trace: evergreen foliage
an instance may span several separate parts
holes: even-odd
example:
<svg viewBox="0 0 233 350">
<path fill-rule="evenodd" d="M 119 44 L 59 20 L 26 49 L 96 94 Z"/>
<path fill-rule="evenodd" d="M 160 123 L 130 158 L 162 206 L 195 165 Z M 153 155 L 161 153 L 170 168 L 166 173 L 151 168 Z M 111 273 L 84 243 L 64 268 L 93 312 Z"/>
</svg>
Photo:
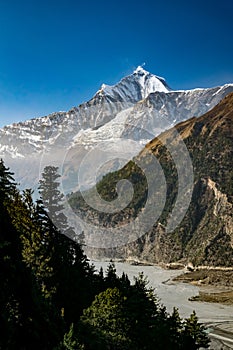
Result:
<svg viewBox="0 0 233 350">
<path fill-rule="evenodd" d="M 1 286 L 0 295 L 0 350 L 93 350 L 111 350 L 194 349 L 208 346 L 208 339 L 203 326 L 199 324 L 197 316 L 194 312 L 187 320 L 181 320 L 177 309 L 169 316 L 166 310 L 158 301 L 152 289 L 147 287 L 147 280 L 141 273 L 132 285 L 125 273 L 118 277 L 113 263 L 110 264 L 105 275 L 102 269 L 98 274 L 90 265 L 80 245 L 66 236 L 65 232 L 72 232 L 63 211 L 63 199 L 59 189 L 57 168 L 46 167 L 40 182 L 41 199 L 33 202 L 31 190 L 26 190 L 21 193 L 17 190 L 13 175 L 1 159 L 0 166 L 0 279 Z"/>
</svg>

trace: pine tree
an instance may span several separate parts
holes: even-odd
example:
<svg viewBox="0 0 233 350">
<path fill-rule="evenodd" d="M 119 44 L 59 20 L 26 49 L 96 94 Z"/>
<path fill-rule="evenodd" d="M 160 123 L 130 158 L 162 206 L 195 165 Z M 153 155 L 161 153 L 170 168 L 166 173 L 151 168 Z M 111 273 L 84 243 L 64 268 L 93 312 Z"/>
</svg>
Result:
<svg viewBox="0 0 233 350">
<path fill-rule="evenodd" d="M 0 283 L 1 287 L 0 292 L 0 326 L 3 336 L 0 340 L 0 348 L 8 347 L 8 344 L 12 345 L 14 338 L 19 331 L 20 328 L 19 323 L 22 317 L 20 308 L 21 306 L 20 299 L 21 299 L 19 275 L 23 269 L 21 261 L 19 237 L 11 222 L 11 219 L 8 213 L 7 205 L 16 190 L 15 181 L 14 183 L 13 175 L 5 165 L 1 158 L 0 165 L 0 245 Z"/>
<path fill-rule="evenodd" d="M 185 320 L 184 329 L 183 336 L 184 334 L 184 349 L 188 348 L 191 350 L 199 349 L 200 348 L 208 348 L 209 346 L 210 341 L 205 331 L 205 327 L 201 324 L 198 322 L 198 318 L 195 311 L 193 311 L 193 312 L 190 316 L 190 317 Z"/>
<path fill-rule="evenodd" d="M 56 350 L 84 350 L 84 346 L 80 344 L 79 340 L 77 339 L 77 335 L 74 333 L 78 333 L 74 331 L 74 324 L 71 324 L 69 331 L 66 333 L 65 334 L 63 340 L 60 345 L 60 346 L 57 347 Z"/>
<path fill-rule="evenodd" d="M 182 321 L 177 308 L 175 307 L 174 306 L 172 314 L 168 316 L 167 322 L 168 328 L 167 326 L 168 332 L 167 340 L 169 341 L 169 347 L 174 350 L 182 348 L 181 347 L 182 339 L 181 335 L 183 327 Z"/>
<path fill-rule="evenodd" d="M 39 190 L 49 221 L 47 221 L 41 217 L 47 230 L 47 235 L 52 238 L 52 251 L 51 265 L 53 269 L 53 279 L 56 290 L 54 297 L 54 301 L 59 309 L 62 310 L 63 316 L 67 323 L 76 322 L 81 314 L 83 309 L 90 303 L 94 296 L 94 291 L 92 287 L 94 270 L 89 265 L 87 259 L 78 243 L 70 238 L 75 236 L 73 229 L 69 227 L 67 218 L 63 212 L 63 206 L 64 198 L 59 189 L 59 180 L 58 167 L 48 166 L 45 168 L 40 181 Z M 75 300 L 77 295 L 79 295 L 79 299 Z"/>
<path fill-rule="evenodd" d="M 6 167 L 3 160 L 1 158 L 0 163 L 0 205 L 4 205 L 2 204 L 7 200 L 11 199 L 14 195 L 16 190 L 16 185 L 15 181 L 13 177 L 14 174 Z"/>
<path fill-rule="evenodd" d="M 119 279 L 116 273 L 115 263 L 111 262 L 110 263 L 108 266 L 106 273 L 106 277 L 105 279 L 107 287 L 113 288 L 119 285 Z"/>
<path fill-rule="evenodd" d="M 12 222 L 14 226 L 20 234 L 20 238 L 22 243 L 22 256 L 26 266 L 30 268 L 40 286 L 43 295 L 47 298 L 51 298 L 55 290 L 52 279 L 54 273 L 51 262 L 54 249 L 53 246 L 53 238 L 50 234 L 52 225 L 50 223 L 50 219 L 44 209 L 40 201 L 37 201 L 35 205 L 32 198 L 32 190 L 25 190 L 21 195 L 18 191 L 8 208 L 8 210 L 12 218 Z"/>
<path fill-rule="evenodd" d="M 87 349 L 105 350 L 109 349 L 120 350 L 133 349 L 131 342 L 127 335 L 129 326 L 128 323 L 128 316 L 125 307 L 126 297 L 124 297 L 118 288 L 108 288 L 107 290 L 96 296 L 94 301 L 88 309 L 84 310 L 83 315 L 81 318 L 81 323 L 84 330 L 81 335 L 83 338 L 82 340 Z M 85 337 L 87 333 L 89 337 Z"/>
<path fill-rule="evenodd" d="M 46 166 L 42 174 L 42 178 L 39 182 L 39 191 L 43 204 L 46 209 L 49 216 L 52 222 L 58 229 L 60 231 L 64 234 L 68 235 L 72 234 L 70 238 L 74 238 L 74 232 L 70 228 L 67 221 L 67 218 L 64 213 L 64 195 L 59 191 L 60 183 L 58 180 L 61 177 L 58 172 L 59 167 L 50 166 Z"/>
<path fill-rule="evenodd" d="M 0 327 L 1 331 L 0 344 L 0 349 L 26 349 L 49 349 L 54 346 L 59 338 L 55 331 L 49 326 L 53 327 L 54 312 L 49 316 L 50 312 L 41 295 L 35 278 L 30 269 L 27 268 L 23 260 L 22 251 L 21 233 L 15 224 L 11 205 L 16 204 L 15 213 L 19 208 L 22 226 L 29 224 L 24 216 L 25 212 L 21 210 L 22 201 L 18 201 L 21 205 L 17 207 L 17 201 L 20 198 L 12 174 L 1 160 L 0 165 L 1 172 L 0 177 L 0 197 L 5 200 L 0 201 L 0 286 Z"/>
</svg>

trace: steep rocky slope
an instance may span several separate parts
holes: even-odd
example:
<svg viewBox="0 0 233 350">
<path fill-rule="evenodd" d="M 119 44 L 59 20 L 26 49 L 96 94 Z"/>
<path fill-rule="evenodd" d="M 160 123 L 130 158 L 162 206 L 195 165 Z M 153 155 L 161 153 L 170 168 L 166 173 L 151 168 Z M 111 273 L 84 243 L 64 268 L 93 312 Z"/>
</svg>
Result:
<svg viewBox="0 0 233 350">
<path fill-rule="evenodd" d="M 84 221 L 113 229 L 117 226 L 122 227 L 132 220 L 136 223 L 134 227 L 137 232 L 137 217 L 142 211 L 147 200 L 148 190 L 148 177 L 137 164 L 147 164 L 147 169 L 150 169 L 151 153 L 155 156 L 162 167 L 166 180 L 166 196 L 165 205 L 157 221 L 155 220 L 152 228 L 127 244 L 107 249 L 103 246 L 98 248 L 91 247 L 91 240 L 86 248 L 88 255 L 97 258 L 118 258 L 140 260 L 157 263 L 165 263 L 177 261 L 185 263 L 191 262 L 196 265 L 233 266 L 233 177 L 232 165 L 233 153 L 233 93 L 231 93 L 209 112 L 198 118 L 194 117 L 189 120 L 178 124 L 147 144 L 142 152 L 119 171 L 107 175 L 98 183 L 97 188 L 101 196 L 107 201 L 111 201 L 117 198 L 116 184 L 123 179 L 128 179 L 134 186 L 134 194 L 130 203 L 125 209 L 113 213 L 95 210 L 88 205 L 80 193 L 74 194 L 69 198 L 69 202 L 76 212 Z M 166 227 L 171 215 L 178 217 L 183 209 L 181 205 L 178 211 L 173 212 L 181 187 L 175 152 L 171 153 L 171 144 L 179 143 L 179 134 L 187 148 L 193 167 L 193 180 L 192 193 L 190 205 L 186 208 L 184 217 L 171 232 Z M 163 194 L 156 190 L 155 197 L 152 197 L 151 208 L 154 200 L 159 202 L 163 200 Z M 188 196 L 188 189 L 183 187 L 183 199 Z M 183 159 L 187 154 L 181 154 L 179 158 Z M 90 235 L 94 232 L 85 232 L 86 236 Z M 186 169 L 182 169 L 185 178 Z"/>
</svg>

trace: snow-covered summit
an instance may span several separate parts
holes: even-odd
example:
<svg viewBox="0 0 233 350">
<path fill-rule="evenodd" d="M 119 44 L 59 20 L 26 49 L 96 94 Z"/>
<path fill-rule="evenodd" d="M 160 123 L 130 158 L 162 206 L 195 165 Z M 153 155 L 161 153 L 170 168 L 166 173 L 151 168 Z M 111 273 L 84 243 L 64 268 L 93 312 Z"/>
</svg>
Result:
<svg viewBox="0 0 233 350">
<path fill-rule="evenodd" d="M 77 166 L 85 154 L 90 149 L 96 149 L 99 143 L 117 139 L 117 144 L 121 144 L 120 140 L 124 139 L 137 141 L 139 146 L 150 140 L 163 130 L 173 126 L 175 122 L 179 122 L 186 119 L 203 114 L 213 107 L 225 96 L 233 90 L 233 84 L 227 84 L 221 87 L 176 91 L 171 90 L 166 83 L 165 79 L 146 71 L 142 66 L 138 66 L 130 75 L 124 77 L 114 86 L 103 84 L 92 99 L 66 112 L 57 112 L 44 117 L 31 119 L 24 122 L 13 124 L 0 129 L 0 155 L 13 172 L 19 175 L 15 180 L 21 183 L 22 188 L 34 187 L 32 179 L 37 183 L 37 179 L 39 172 L 40 160 L 46 155 L 46 165 L 50 164 L 58 166 L 68 151 L 78 157 Z"/>
<path fill-rule="evenodd" d="M 139 74 L 137 73 L 142 74 L 147 74 L 148 73 L 143 67 L 139 65 L 134 71 L 133 74 Z"/>
<path fill-rule="evenodd" d="M 134 75 L 142 75 L 140 76 L 144 75 L 146 76 L 148 75 L 156 77 L 156 78 L 162 82 L 167 85 L 165 78 L 161 77 L 157 75 L 155 75 L 146 70 L 141 66 L 139 65 L 133 72 Z"/>
<path fill-rule="evenodd" d="M 138 66 L 134 72 L 133 71 L 133 76 L 137 79 L 139 84 L 140 84 L 143 92 L 143 98 L 146 98 L 150 93 L 157 92 L 167 92 L 171 91 L 166 82 L 165 79 L 156 75 L 152 74 L 144 69 L 142 66 Z"/>
<path fill-rule="evenodd" d="M 100 96 L 98 97 L 108 96 L 115 99 L 120 101 L 124 100 L 125 101 L 134 103 L 138 101 L 146 98 L 150 93 L 157 92 L 167 92 L 171 91 L 166 82 L 165 79 L 152 74 L 144 69 L 142 66 L 138 66 L 133 72 L 133 73 L 127 76 L 120 80 L 117 84 L 112 86 L 105 84 L 103 84 L 94 97 Z"/>
</svg>

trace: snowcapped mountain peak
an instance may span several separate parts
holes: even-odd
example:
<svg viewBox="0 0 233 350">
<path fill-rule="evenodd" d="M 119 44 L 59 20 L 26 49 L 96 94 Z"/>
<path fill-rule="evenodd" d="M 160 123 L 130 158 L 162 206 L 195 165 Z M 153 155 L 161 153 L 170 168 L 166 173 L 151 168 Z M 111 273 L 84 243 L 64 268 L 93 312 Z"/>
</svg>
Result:
<svg viewBox="0 0 233 350">
<path fill-rule="evenodd" d="M 139 65 L 134 71 L 133 74 L 149 74 L 149 72 L 145 70 L 142 66 Z"/>
<path fill-rule="evenodd" d="M 146 98 L 150 93 L 159 92 L 167 92 L 171 91 L 166 82 L 165 79 L 152 74 L 144 69 L 142 66 L 138 66 L 133 72 L 133 73 L 121 79 L 117 84 L 113 85 L 102 84 L 100 89 L 99 89 L 94 97 L 101 98 L 105 96 L 108 98 L 112 98 L 116 101 L 121 101 L 134 103 Z"/>
<path fill-rule="evenodd" d="M 142 97 L 143 99 L 147 97 L 150 93 L 157 92 L 166 92 L 164 93 L 171 91 L 164 78 L 154 75 L 147 71 L 141 66 L 138 66 L 134 72 L 133 71 L 133 76 L 139 84 L 141 88 L 142 93 Z"/>
<path fill-rule="evenodd" d="M 58 165 L 63 156 L 63 150 L 71 149 L 73 155 L 76 151 L 78 159 L 82 159 L 83 155 L 90 148 L 95 148 L 99 143 L 111 140 L 125 139 L 136 140 L 142 145 L 163 130 L 173 126 L 175 121 L 179 122 L 186 119 L 204 114 L 213 107 L 225 96 L 233 90 L 233 84 L 229 84 L 219 87 L 204 89 L 184 90 L 174 91 L 169 88 L 164 79 L 145 70 L 143 65 L 137 67 L 132 73 L 124 77 L 114 85 L 102 84 L 92 99 L 66 112 L 60 112 L 10 125 L 0 129 L 0 155 L 11 169 L 18 174 L 17 182 L 21 183 L 22 188 L 33 187 L 32 181 L 37 182 L 37 177 L 39 173 L 40 157 L 46 155 L 46 165 L 51 164 Z M 31 184 L 27 183 L 28 178 L 32 179 Z"/>
</svg>

